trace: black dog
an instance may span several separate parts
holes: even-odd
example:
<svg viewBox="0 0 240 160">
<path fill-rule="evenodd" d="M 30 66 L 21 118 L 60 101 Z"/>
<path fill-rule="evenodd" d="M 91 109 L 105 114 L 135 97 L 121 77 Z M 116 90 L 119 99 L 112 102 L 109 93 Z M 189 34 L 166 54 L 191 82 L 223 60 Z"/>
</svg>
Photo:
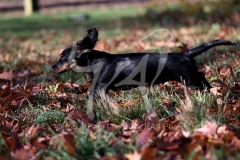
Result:
<svg viewBox="0 0 240 160">
<path fill-rule="evenodd" d="M 202 90 L 211 88 L 211 86 L 205 78 L 203 73 L 198 72 L 198 68 L 194 59 L 193 58 L 198 55 L 207 50 L 215 46 L 224 45 L 233 45 L 235 44 L 229 41 L 219 40 L 215 40 L 208 43 L 181 53 L 139 53 L 117 54 L 110 54 L 105 52 L 101 52 L 96 50 L 91 50 L 77 51 L 75 59 L 76 57 L 77 66 L 83 67 L 90 66 L 98 65 L 94 67 L 92 72 L 99 71 L 99 76 L 97 77 L 94 92 L 97 91 L 102 90 L 107 92 L 109 90 L 128 90 L 140 86 L 150 86 L 152 85 L 167 82 L 165 81 L 175 80 L 179 82 L 185 81 L 187 87 Z"/>
<path fill-rule="evenodd" d="M 79 67 L 81 71 L 89 71 L 92 78 L 92 93 L 96 93 L 98 91 L 108 92 L 110 90 L 128 90 L 140 86 L 150 86 L 172 80 L 175 80 L 179 82 L 185 81 L 187 87 L 202 90 L 211 88 L 211 86 L 205 78 L 203 73 L 199 72 L 195 61 L 193 58 L 205 51 L 213 47 L 221 45 L 234 45 L 236 44 L 229 41 L 219 40 L 215 40 L 192 49 L 185 52 L 177 53 L 138 53 L 116 54 L 111 54 L 104 52 L 97 51 L 92 49 L 97 41 L 98 34 L 96 29 L 89 29 L 86 37 L 77 43 L 77 45 L 74 59 L 75 61 L 75 66 Z M 51 70 L 57 73 L 61 73 L 70 69 L 72 69 L 68 61 L 72 48 L 70 47 L 63 51 L 62 56 L 59 61 L 52 66 Z M 63 66 L 62 64 L 66 64 L 64 67 L 58 67 L 59 64 Z M 84 40 L 88 38 L 88 41 Z M 69 67 L 65 67 L 68 64 Z M 60 68 L 62 69 L 55 69 Z"/>
</svg>

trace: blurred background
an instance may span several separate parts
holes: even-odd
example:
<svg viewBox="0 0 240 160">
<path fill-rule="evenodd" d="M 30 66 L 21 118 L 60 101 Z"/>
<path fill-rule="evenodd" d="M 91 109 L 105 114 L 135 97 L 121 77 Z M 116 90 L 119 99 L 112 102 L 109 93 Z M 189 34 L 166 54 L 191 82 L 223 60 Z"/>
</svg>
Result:
<svg viewBox="0 0 240 160">
<path fill-rule="evenodd" d="M 96 49 L 114 53 L 145 51 L 150 48 L 154 47 L 158 47 L 160 51 L 164 47 L 168 47 L 172 51 L 178 51 L 184 48 L 191 48 L 201 43 L 220 38 L 235 41 L 240 39 L 240 0 L 139 0 L 42 0 L 0 0 L 0 73 L 15 73 L 10 78 L 17 77 L 15 81 L 21 81 L 32 76 L 40 75 L 47 79 L 48 71 L 51 64 L 58 59 L 61 52 L 64 48 L 72 45 L 79 40 L 85 35 L 88 28 L 93 27 L 98 28 L 100 34 L 98 43 Z M 174 41 L 168 42 L 161 32 L 144 42 L 141 41 L 155 30 L 167 29 L 174 37 Z"/>
</svg>

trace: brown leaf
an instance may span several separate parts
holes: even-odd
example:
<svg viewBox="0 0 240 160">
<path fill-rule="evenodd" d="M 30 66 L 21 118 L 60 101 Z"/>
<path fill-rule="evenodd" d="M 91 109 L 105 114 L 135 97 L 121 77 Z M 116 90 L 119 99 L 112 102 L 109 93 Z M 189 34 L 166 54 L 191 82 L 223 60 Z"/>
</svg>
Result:
<svg viewBox="0 0 240 160">
<path fill-rule="evenodd" d="M 130 100 L 128 101 L 123 103 L 122 105 L 121 103 L 121 107 L 130 107 L 134 105 L 138 102 L 139 102 L 140 98 L 136 98 L 138 99 Z"/>
<path fill-rule="evenodd" d="M 149 140 L 153 137 L 154 133 L 150 130 L 144 130 L 140 133 L 139 133 L 137 137 L 138 143 L 139 148 L 143 148 L 141 147 L 144 146 L 148 141 L 149 143 Z"/>
<path fill-rule="evenodd" d="M 160 121 L 160 118 L 158 114 L 155 110 L 151 111 L 148 111 L 145 115 L 144 113 L 143 118 L 145 122 L 145 128 L 152 129 L 156 131 L 157 132 L 161 131 L 161 130 L 165 129 L 164 125 L 162 121 Z"/>
<path fill-rule="evenodd" d="M 210 89 L 211 93 L 216 96 L 221 95 L 222 95 L 221 90 L 223 88 L 219 87 L 214 87 Z"/>
<path fill-rule="evenodd" d="M 30 93 L 24 90 L 22 91 L 13 93 L 12 97 L 13 97 L 14 100 L 20 100 L 28 98 L 30 95 Z"/>
<path fill-rule="evenodd" d="M 61 136 L 61 138 L 68 153 L 73 156 L 75 157 L 76 156 L 76 152 L 75 145 L 74 136 L 72 134 L 68 133 L 62 133 Z"/>
<path fill-rule="evenodd" d="M 199 71 L 204 73 L 204 75 L 208 78 L 212 77 L 214 73 L 213 67 L 212 69 L 210 66 L 204 65 L 203 67 L 199 67 Z"/>
<path fill-rule="evenodd" d="M 91 85 L 90 81 L 89 83 L 88 81 L 87 83 L 83 85 L 79 85 L 73 84 L 74 87 L 76 87 L 79 93 L 86 93 Z"/>
<path fill-rule="evenodd" d="M 41 87 L 42 86 L 38 85 L 34 87 L 33 88 L 30 93 L 31 95 L 35 95 L 40 92 L 42 91 Z"/>
<path fill-rule="evenodd" d="M 67 117 L 76 121 L 80 123 L 81 123 L 83 122 L 86 126 L 87 124 L 87 126 L 91 124 L 95 124 L 96 123 L 95 120 L 90 119 L 91 117 L 89 119 L 89 116 L 85 111 L 77 109 L 76 109 L 74 110 L 73 110 L 69 112 Z"/>
<path fill-rule="evenodd" d="M 233 70 L 231 66 L 222 66 L 224 67 L 220 67 L 218 70 L 221 77 L 225 79 L 226 78 L 232 78 L 234 74 L 233 75 Z"/>
<path fill-rule="evenodd" d="M 113 156 L 111 157 L 102 157 L 99 159 L 96 160 L 130 160 L 122 156 Z"/>
<path fill-rule="evenodd" d="M 39 149 L 47 148 L 48 147 L 49 139 L 44 137 L 38 137 L 32 140 L 31 141 L 33 146 Z"/>
<path fill-rule="evenodd" d="M 3 138 L 7 145 L 10 151 L 15 151 L 21 149 L 23 146 L 18 135 L 16 135 L 18 134 L 8 135 L 2 132 L 2 134 Z"/>
<path fill-rule="evenodd" d="M 69 103 L 67 103 L 67 106 L 65 112 L 67 112 L 67 113 L 74 109 L 74 106 Z"/>
<path fill-rule="evenodd" d="M 94 125 L 92 127 L 93 130 L 103 129 L 104 130 L 111 131 L 118 130 L 121 126 L 118 125 L 109 120 L 105 120 L 101 121 Z"/>
<path fill-rule="evenodd" d="M 143 121 L 138 119 L 134 119 L 136 120 L 132 120 L 131 124 L 130 129 L 132 132 L 140 131 L 146 128 L 145 127 L 145 126 Z"/>
<path fill-rule="evenodd" d="M 0 74 L 0 79 L 5 80 L 12 80 L 13 76 L 14 76 L 12 72 L 13 71 L 8 71 L 10 72 L 4 72 Z"/>
<path fill-rule="evenodd" d="M 211 122 L 207 121 L 205 125 L 200 128 L 194 130 L 201 133 L 205 135 L 212 135 L 216 134 L 216 133 L 218 126 L 216 123 L 217 122 Z"/>
<path fill-rule="evenodd" d="M 123 131 L 128 131 L 130 128 L 130 124 L 128 122 L 124 121 L 121 125 Z"/>
<path fill-rule="evenodd" d="M 0 116 L 1 120 L 0 122 L 1 124 L 0 126 L 2 127 L 0 128 L 3 134 L 4 132 L 7 136 L 9 133 L 15 132 L 18 132 L 19 128 L 19 124 L 18 122 L 14 120 L 10 121 L 8 121 L 3 117 Z"/>
<path fill-rule="evenodd" d="M 11 155 L 15 158 L 19 160 L 28 160 L 32 158 L 35 154 L 33 149 L 31 148 L 27 148 L 23 147 L 25 148 L 21 148 L 15 151 L 11 152 Z"/>
<path fill-rule="evenodd" d="M 124 122 L 121 124 L 122 132 L 122 141 L 124 141 L 126 143 L 130 143 L 131 142 L 131 138 L 130 138 L 132 134 L 132 131 L 130 129 L 130 124 L 128 122 Z"/>
<path fill-rule="evenodd" d="M 180 52 L 184 52 L 189 50 L 188 44 L 184 43 L 182 43 L 182 45 L 178 48 L 180 48 Z"/>
<path fill-rule="evenodd" d="M 57 100 L 48 100 L 46 103 L 47 105 L 56 107 L 61 108 L 61 105 L 59 101 Z"/>
<path fill-rule="evenodd" d="M 166 109 L 173 109 L 174 107 L 175 102 L 171 102 L 173 101 L 167 98 L 161 98 L 161 102 L 163 103 L 163 107 Z"/>
<path fill-rule="evenodd" d="M 38 131 L 39 133 L 39 126 L 37 125 L 38 126 L 34 125 L 31 125 L 33 126 L 29 126 L 24 129 L 25 136 L 29 138 L 31 138 L 35 136 L 35 133 L 36 135 Z"/>
<path fill-rule="evenodd" d="M 236 147 L 239 152 L 240 150 L 240 139 L 239 139 L 236 137 L 234 137 L 232 141 L 232 144 Z"/>
<path fill-rule="evenodd" d="M 142 158 L 141 154 L 136 151 L 132 152 L 134 153 L 128 154 L 123 155 L 129 160 L 142 160 Z"/>
<path fill-rule="evenodd" d="M 212 81 L 211 80 L 211 84 L 212 86 L 214 82 L 215 83 L 220 84 L 218 85 L 213 87 L 221 87 L 226 88 L 230 85 L 227 85 L 226 83 L 219 79 L 217 79 Z"/>
<path fill-rule="evenodd" d="M 70 118 L 74 120 L 78 120 L 76 119 L 81 118 L 86 115 L 86 112 L 82 110 L 77 109 L 75 110 L 74 110 L 70 112 L 69 111 L 68 118 Z"/>
<path fill-rule="evenodd" d="M 148 147 L 143 147 L 141 150 L 141 155 L 143 160 L 157 160 L 156 156 L 157 152 L 157 148 L 154 146 L 146 146 Z"/>
<path fill-rule="evenodd" d="M 227 126 L 226 125 L 218 127 L 217 132 L 217 134 L 228 134 L 229 131 L 227 131 Z"/>
<path fill-rule="evenodd" d="M 158 114 L 154 109 L 153 111 L 149 111 L 145 114 L 143 115 L 144 119 L 144 121 L 154 123 L 152 124 L 157 124 L 160 119 Z"/>
<path fill-rule="evenodd" d="M 2 91 L 0 93 L 0 97 L 4 97 L 5 96 L 9 93 L 10 89 L 10 85 L 6 85 Z"/>
</svg>

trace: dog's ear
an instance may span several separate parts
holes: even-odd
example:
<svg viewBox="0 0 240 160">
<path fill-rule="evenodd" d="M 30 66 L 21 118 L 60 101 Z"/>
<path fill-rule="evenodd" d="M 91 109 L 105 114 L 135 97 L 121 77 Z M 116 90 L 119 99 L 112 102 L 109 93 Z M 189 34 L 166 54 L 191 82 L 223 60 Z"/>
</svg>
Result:
<svg viewBox="0 0 240 160">
<path fill-rule="evenodd" d="M 90 49 L 85 49 L 85 50 L 77 51 L 76 55 L 75 53 L 75 58 L 78 59 L 87 59 L 87 55 L 93 51 Z M 78 50 L 78 46 L 77 49 Z"/>
<path fill-rule="evenodd" d="M 85 36 L 89 37 L 89 38 L 91 41 L 93 48 L 95 46 L 98 40 L 98 30 L 95 28 L 90 28 L 89 30 L 88 28 L 87 35 Z"/>
<path fill-rule="evenodd" d="M 96 28 L 92 28 L 88 29 L 86 36 L 81 40 L 76 43 L 77 46 L 79 51 L 81 51 L 85 49 L 93 49 L 95 46 L 98 40 L 98 32 Z"/>
</svg>

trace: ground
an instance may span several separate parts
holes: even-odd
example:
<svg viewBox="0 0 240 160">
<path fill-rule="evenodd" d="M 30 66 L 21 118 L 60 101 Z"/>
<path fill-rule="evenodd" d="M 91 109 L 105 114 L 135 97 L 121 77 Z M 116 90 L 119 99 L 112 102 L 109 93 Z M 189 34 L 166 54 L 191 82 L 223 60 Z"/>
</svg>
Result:
<svg viewBox="0 0 240 160">
<path fill-rule="evenodd" d="M 72 45 L 84 36 L 88 28 L 97 27 L 99 31 L 99 41 L 95 49 L 114 53 L 157 51 L 161 52 L 174 51 L 183 51 L 214 39 L 223 39 L 238 42 L 240 38 L 240 21 L 239 4 L 231 1 L 226 1 L 193 4 L 189 3 L 159 3 L 155 1 L 149 3 L 130 5 L 113 6 L 109 8 L 105 6 L 62 8 L 45 10 L 27 18 L 20 15 L 5 14 L 0 20 L 0 116 L 0 146 L 1 158 L 9 159 L 13 157 L 21 159 L 161 159 L 240 159 L 240 141 L 240 73 L 239 48 L 223 46 L 212 49 L 195 58 L 200 68 L 213 87 L 210 92 L 202 92 L 186 89 L 182 83 L 170 82 L 149 88 L 143 87 L 127 91 L 111 92 L 106 96 L 102 95 L 101 99 L 94 101 L 90 108 L 87 93 L 77 94 L 68 91 L 73 87 L 83 87 L 87 80 L 85 74 L 71 71 L 60 75 L 55 75 L 49 72 L 49 68 L 59 57 L 62 50 Z M 219 10 L 220 6 L 225 8 Z"/>
</svg>

